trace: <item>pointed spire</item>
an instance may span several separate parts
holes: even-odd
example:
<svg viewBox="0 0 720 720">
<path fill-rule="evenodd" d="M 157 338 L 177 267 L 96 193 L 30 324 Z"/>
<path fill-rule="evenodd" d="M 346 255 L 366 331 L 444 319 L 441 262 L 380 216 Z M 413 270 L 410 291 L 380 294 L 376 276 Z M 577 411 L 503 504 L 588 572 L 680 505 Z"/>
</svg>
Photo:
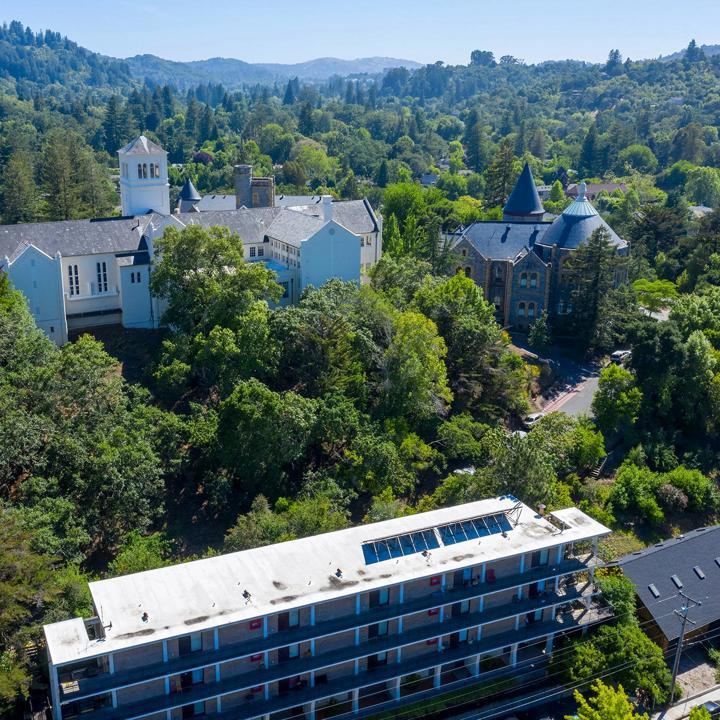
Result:
<svg viewBox="0 0 720 720">
<path fill-rule="evenodd" d="M 504 220 L 521 220 L 536 221 L 542 218 L 545 211 L 540 199 L 531 170 L 528 163 L 526 163 L 503 209 Z"/>
<path fill-rule="evenodd" d="M 200 195 L 191 180 L 187 178 L 180 192 L 179 199 L 185 201 L 196 202 L 202 199 Z"/>
</svg>

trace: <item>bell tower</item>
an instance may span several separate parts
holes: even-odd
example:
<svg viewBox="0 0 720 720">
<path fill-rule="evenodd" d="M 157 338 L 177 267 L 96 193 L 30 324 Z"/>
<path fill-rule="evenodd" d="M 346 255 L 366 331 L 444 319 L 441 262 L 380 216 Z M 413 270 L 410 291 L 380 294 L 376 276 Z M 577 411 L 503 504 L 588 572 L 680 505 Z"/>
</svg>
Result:
<svg viewBox="0 0 720 720">
<path fill-rule="evenodd" d="M 167 152 L 142 134 L 123 148 L 118 150 L 120 170 L 120 186 L 122 210 L 122 216 L 142 215 L 152 211 L 164 215 L 170 215 L 169 187 L 167 161 Z"/>
</svg>

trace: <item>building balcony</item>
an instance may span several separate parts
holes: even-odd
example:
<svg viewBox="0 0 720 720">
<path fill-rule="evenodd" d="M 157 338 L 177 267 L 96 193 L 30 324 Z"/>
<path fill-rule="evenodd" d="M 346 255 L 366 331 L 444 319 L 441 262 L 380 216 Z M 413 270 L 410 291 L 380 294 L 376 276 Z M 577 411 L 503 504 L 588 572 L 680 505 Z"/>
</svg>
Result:
<svg viewBox="0 0 720 720">
<path fill-rule="evenodd" d="M 471 642 L 460 643 L 460 647 L 444 648 L 441 642 L 422 656 L 340 679 L 315 687 L 303 687 L 286 695 L 265 700 L 248 700 L 247 704 L 260 709 L 239 714 L 234 710 L 222 716 L 240 720 L 298 705 L 311 700 L 340 694 L 350 689 L 371 685 L 396 677 L 468 657 L 494 651 L 516 643 L 521 643 L 603 620 L 611 614 L 607 611 L 588 607 L 595 591 L 591 584 L 583 587 L 572 587 L 562 593 L 549 592 L 538 598 L 521 600 L 483 612 L 467 613 L 441 622 L 433 622 L 402 633 L 382 636 L 357 645 L 345 647 L 319 655 L 299 658 L 211 683 L 195 685 L 184 692 L 157 696 L 127 705 L 99 710 L 92 715 L 95 720 L 128 720 L 233 693 L 248 691 L 248 697 L 255 697 L 250 690 L 281 680 L 300 677 L 353 660 L 442 637 L 486 623 L 528 614 L 540 609 L 553 608 L 553 621 L 530 623 L 523 627 Z M 576 603 L 582 606 L 574 612 L 568 603 Z M 557 606 L 566 606 L 562 612 L 556 612 Z"/>
<path fill-rule="evenodd" d="M 286 630 L 265 637 L 246 641 L 173 659 L 165 663 L 137 668 L 125 672 L 97 674 L 93 677 L 79 678 L 61 688 L 61 700 L 73 701 L 112 690 L 243 658 L 279 648 L 378 623 L 395 619 L 427 610 L 542 581 L 546 581 L 586 570 L 593 564 L 594 558 L 590 555 L 583 558 L 568 558 L 559 563 L 545 565 L 490 582 L 481 583 L 478 579 L 467 581 L 460 587 L 436 591 L 425 596 L 408 601 L 380 606 L 363 612 Z M 505 617 L 513 615 L 508 604 Z M 479 622 L 490 622 L 484 619 Z"/>
</svg>

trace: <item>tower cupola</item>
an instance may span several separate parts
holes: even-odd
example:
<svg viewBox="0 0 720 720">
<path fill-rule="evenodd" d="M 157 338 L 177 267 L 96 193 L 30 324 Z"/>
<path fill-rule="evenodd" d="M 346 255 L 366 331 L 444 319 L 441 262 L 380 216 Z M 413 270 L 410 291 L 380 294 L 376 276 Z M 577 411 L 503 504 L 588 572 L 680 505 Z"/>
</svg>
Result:
<svg viewBox="0 0 720 720">
<path fill-rule="evenodd" d="M 142 134 L 118 151 L 120 167 L 120 185 L 122 212 L 124 216 L 139 215 L 154 212 L 164 215 L 170 215 L 169 187 L 167 161 L 167 152 Z"/>
</svg>

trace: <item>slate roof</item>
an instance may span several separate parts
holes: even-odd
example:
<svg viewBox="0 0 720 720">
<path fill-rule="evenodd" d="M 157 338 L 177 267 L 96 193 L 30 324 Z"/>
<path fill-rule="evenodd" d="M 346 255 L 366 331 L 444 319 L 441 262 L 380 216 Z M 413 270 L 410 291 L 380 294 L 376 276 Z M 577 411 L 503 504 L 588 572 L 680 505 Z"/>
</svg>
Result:
<svg viewBox="0 0 720 720">
<path fill-rule="evenodd" d="M 589 202 L 582 197 L 574 201 L 559 217 L 554 220 L 547 231 L 539 242 L 544 246 L 551 246 L 556 245 L 560 248 L 577 249 L 582 243 L 586 241 L 595 230 L 601 227 L 605 228 L 609 234 L 610 243 L 619 250 L 627 248 L 627 242 L 619 237 L 611 227 L 606 223 Z"/>
<path fill-rule="evenodd" d="M 143 216 L 9 225 L 0 225 L 0 264 L 7 255 L 12 262 L 30 243 L 53 258 L 59 252 L 65 257 L 110 253 L 126 253 L 137 251 L 143 233 L 150 223 L 159 227 L 168 222 L 168 218 L 153 212 Z M 276 207 L 178 213 L 171 216 L 185 225 L 198 224 L 207 227 L 218 225 L 228 227 L 248 243 L 261 243 L 267 235 L 296 246 L 323 226 L 322 208 L 320 204 L 290 208 Z M 333 219 L 354 234 L 359 235 L 373 232 L 380 224 L 367 200 L 333 202 Z"/>
<path fill-rule="evenodd" d="M 465 238 L 484 258 L 492 260 L 513 260 L 524 251 L 529 250 L 544 236 L 550 226 L 549 223 L 506 222 L 476 222 L 467 227 L 462 234 L 460 239 Z"/>
<path fill-rule="evenodd" d="M 185 181 L 180 192 L 179 199 L 186 201 L 190 201 L 194 202 L 202 199 L 200 195 L 191 180 L 188 177 Z"/>
<path fill-rule="evenodd" d="M 103 219 L 65 221 L 38 223 L 27 223 L 12 225 L 0 225 L 0 261 L 7 255 L 11 261 L 21 253 L 26 246 L 32 244 L 52 258 L 59 252 L 65 257 L 137 250 L 142 232 L 151 218 L 148 215 L 141 218 L 126 217 Z"/>
<path fill-rule="evenodd" d="M 124 155 L 140 155 L 163 154 L 167 154 L 165 150 L 157 144 L 150 140 L 145 135 L 140 135 L 118 151 L 119 154 Z"/>
<path fill-rule="evenodd" d="M 533 176 L 528 163 L 526 163 L 503 209 L 503 215 L 515 216 L 544 215 L 544 208 L 539 197 Z"/>
<path fill-rule="evenodd" d="M 692 607 L 688 617 L 697 624 L 691 628 L 700 628 L 720 620 L 720 524 L 712 527 L 698 529 L 677 538 L 668 540 L 646 549 L 626 556 L 617 561 L 623 572 L 634 584 L 638 595 L 669 642 L 679 638 L 680 621 L 673 611 L 680 608 L 683 601 L 679 594 L 680 590 L 703 605 Z M 682 584 L 681 590 L 671 579 L 673 575 L 677 576 Z M 655 597 L 650 589 L 651 584 L 657 589 L 659 596 Z M 696 574 L 695 567 L 699 568 L 704 578 Z"/>
</svg>

